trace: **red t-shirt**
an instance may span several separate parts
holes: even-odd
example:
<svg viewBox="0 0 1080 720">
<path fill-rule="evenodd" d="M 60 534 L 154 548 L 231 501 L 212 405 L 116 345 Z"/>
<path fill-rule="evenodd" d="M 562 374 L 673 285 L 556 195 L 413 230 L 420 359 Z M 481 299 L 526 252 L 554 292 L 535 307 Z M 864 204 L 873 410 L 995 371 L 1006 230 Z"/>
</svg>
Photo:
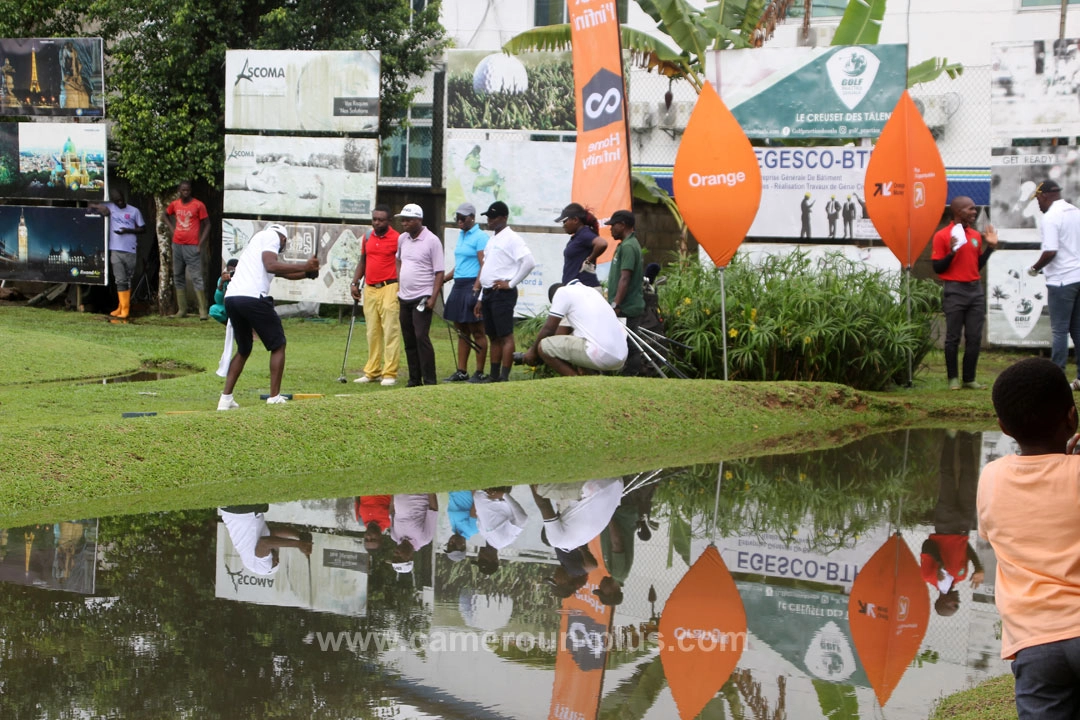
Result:
<svg viewBox="0 0 1080 720">
<path fill-rule="evenodd" d="M 361 524 L 365 526 L 371 522 L 376 522 L 381 530 L 385 531 L 390 527 L 391 519 L 389 511 L 392 500 L 392 495 L 377 495 L 375 496 L 360 496 L 356 502 L 356 508 Z"/>
<path fill-rule="evenodd" d="M 928 539 L 936 544 L 941 558 L 941 567 L 954 578 L 954 584 L 966 579 L 969 565 L 968 554 L 968 547 L 969 539 L 967 534 L 931 534 Z M 921 554 L 921 574 L 924 580 L 933 586 L 937 586 L 937 578 L 938 564 L 935 558 L 927 554 Z"/>
<path fill-rule="evenodd" d="M 399 233 L 391 227 L 387 229 L 386 234 L 381 237 L 371 232 L 364 242 L 365 268 L 365 283 L 372 284 L 397 279 L 396 261 Z"/>
<path fill-rule="evenodd" d="M 941 279 L 950 281 L 963 282 L 976 281 L 980 279 L 980 274 L 978 262 L 981 254 L 982 246 L 982 237 L 980 233 L 969 227 L 964 229 L 968 242 L 960 247 L 947 270 L 940 274 Z M 938 260 L 947 256 L 951 251 L 952 238 L 951 234 L 955 223 L 951 223 L 933 235 L 932 260 Z"/>
<path fill-rule="evenodd" d="M 176 215 L 176 226 L 173 236 L 173 243 L 183 245 L 198 245 L 200 234 L 200 221 L 208 219 L 208 213 L 204 204 L 197 199 L 193 198 L 187 203 L 183 203 L 180 199 L 173 200 L 166 209 L 167 215 Z"/>
</svg>

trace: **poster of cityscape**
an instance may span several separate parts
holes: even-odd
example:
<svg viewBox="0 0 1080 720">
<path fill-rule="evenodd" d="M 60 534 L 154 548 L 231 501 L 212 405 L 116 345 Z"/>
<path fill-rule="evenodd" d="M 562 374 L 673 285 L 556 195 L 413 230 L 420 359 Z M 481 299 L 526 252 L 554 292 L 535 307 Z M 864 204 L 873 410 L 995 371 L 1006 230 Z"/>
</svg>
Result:
<svg viewBox="0 0 1080 720">
<path fill-rule="evenodd" d="M 104 117 L 103 47 L 101 38 L 32 38 L 28 39 L 0 39 L 0 115 L 7 116 L 21 115 L 99 117 Z"/>
<path fill-rule="evenodd" d="M 106 188 L 106 126 L 99 124 L 58 123 L 41 123 L 25 122 L 0 124 L 0 197 L 88 200 L 104 200 Z"/>
<path fill-rule="evenodd" d="M 106 218 L 100 215 L 88 215 L 86 209 L 73 208 L 0 205 L 0 280 L 47 282 L 64 282 L 92 285 L 107 285 L 106 262 Z"/>
</svg>

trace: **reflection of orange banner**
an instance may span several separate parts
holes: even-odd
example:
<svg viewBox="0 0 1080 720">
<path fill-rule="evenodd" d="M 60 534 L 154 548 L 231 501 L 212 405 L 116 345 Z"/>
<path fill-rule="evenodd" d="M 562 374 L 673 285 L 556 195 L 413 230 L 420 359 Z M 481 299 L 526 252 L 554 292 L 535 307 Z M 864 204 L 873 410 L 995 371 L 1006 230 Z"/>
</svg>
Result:
<svg viewBox="0 0 1080 720">
<path fill-rule="evenodd" d="M 613 612 L 591 593 L 608 573 L 603 563 L 599 537 L 588 544 L 600 567 L 591 572 L 585 585 L 574 594 L 562 601 L 559 643 L 556 658 L 554 686 L 549 720 L 595 720 L 598 713 L 605 664 L 610 643 L 610 629 Z"/>
<path fill-rule="evenodd" d="M 619 209 L 631 209 L 630 167 L 619 21 L 614 0 L 577 0 L 568 3 L 572 42 L 576 105 L 577 142 L 571 199 L 590 210 L 602 221 Z M 611 242 L 601 261 L 609 260 L 615 250 Z"/>
</svg>

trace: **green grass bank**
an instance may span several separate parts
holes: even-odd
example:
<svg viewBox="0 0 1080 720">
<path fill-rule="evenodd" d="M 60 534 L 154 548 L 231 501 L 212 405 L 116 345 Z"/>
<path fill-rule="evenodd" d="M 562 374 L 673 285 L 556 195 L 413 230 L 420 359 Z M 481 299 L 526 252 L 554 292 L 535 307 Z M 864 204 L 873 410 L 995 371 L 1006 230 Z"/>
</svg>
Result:
<svg viewBox="0 0 1080 720">
<path fill-rule="evenodd" d="M 736 383 L 601 377 L 533 380 L 525 369 L 516 367 L 512 383 L 489 385 L 448 384 L 414 389 L 338 383 L 348 330 L 348 322 L 285 320 L 288 348 L 283 391 L 322 394 L 321 398 L 268 407 L 258 397 L 268 389 L 267 355 L 258 344 L 234 393 L 242 408 L 225 414 L 214 410 L 223 381 L 213 373 L 222 350 L 223 327 L 212 321 L 140 318 L 128 325 L 112 325 L 102 316 L 0 306 L 0 526 L 76 517 L 375 492 L 438 490 L 490 484 L 581 479 L 657 467 L 834 446 L 868 433 L 904 426 L 993 427 L 989 391 L 948 392 L 938 352 L 913 387 L 868 394 L 837 385 L 806 383 Z M 180 368 L 196 371 L 181 377 L 150 382 L 102 384 L 101 377 L 133 372 L 145 367 Z M 438 319 L 431 329 L 441 378 L 454 371 L 451 336 Z M 351 382 L 367 358 L 363 324 L 357 323 L 346 371 Z M 1014 356 L 984 353 L 979 378 L 988 383 Z M 123 412 L 156 412 L 155 417 L 121 418 Z"/>
</svg>

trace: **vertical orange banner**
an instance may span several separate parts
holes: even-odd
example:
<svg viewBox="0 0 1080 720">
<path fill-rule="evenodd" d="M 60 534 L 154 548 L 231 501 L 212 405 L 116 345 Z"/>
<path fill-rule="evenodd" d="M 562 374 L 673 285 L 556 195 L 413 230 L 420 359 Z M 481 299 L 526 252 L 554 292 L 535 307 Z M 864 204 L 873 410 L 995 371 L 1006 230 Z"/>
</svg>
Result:
<svg viewBox="0 0 1080 720">
<path fill-rule="evenodd" d="M 676 203 L 690 231 L 718 267 L 726 267 L 754 221 L 761 200 L 762 182 L 759 164 L 753 148 L 739 124 L 710 84 L 706 83 L 700 94 L 680 144 L 673 172 L 673 187 Z"/>
<path fill-rule="evenodd" d="M 588 582 L 571 596 L 562 601 L 560 626 L 555 668 L 555 678 L 549 720 L 597 720 L 605 666 L 611 642 L 611 628 L 613 609 L 603 604 L 593 593 L 608 572 L 604 566 L 599 536 L 588 544 L 599 566 L 589 574 Z"/>
<path fill-rule="evenodd" d="M 572 200 L 591 210 L 601 223 L 618 209 L 631 209 L 632 196 L 630 180 L 629 136 L 626 115 L 625 83 L 623 78 L 619 20 L 615 0 L 568 0 L 575 87 L 577 134 L 576 155 L 572 189 Z M 615 249 L 612 242 L 601 260 L 609 260 Z M 602 232 L 610 239 L 607 228 L 602 226 Z"/>
<path fill-rule="evenodd" d="M 944 165 L 934 139 L 909 94 L 905 91 L 895 107 L 880 136 L 867 167 L 864 192 L 867 214 L 885 243 L 900 261 L 903 268 L 910 268 L 931 238 L 941 218 L 947 199 L 947 183 Z"/>
<path fill-rule="evenodd" d="M 897 532 L 877 550 L 859 573 L 851 589 L 848 610 L 851 633 L 858 655 L 881 706 L 886 704 L 896 686 L 916 655 L 926 632 L 929 620 L 929 595 L 921 576 L 919 564 Z"/>
</svg>

